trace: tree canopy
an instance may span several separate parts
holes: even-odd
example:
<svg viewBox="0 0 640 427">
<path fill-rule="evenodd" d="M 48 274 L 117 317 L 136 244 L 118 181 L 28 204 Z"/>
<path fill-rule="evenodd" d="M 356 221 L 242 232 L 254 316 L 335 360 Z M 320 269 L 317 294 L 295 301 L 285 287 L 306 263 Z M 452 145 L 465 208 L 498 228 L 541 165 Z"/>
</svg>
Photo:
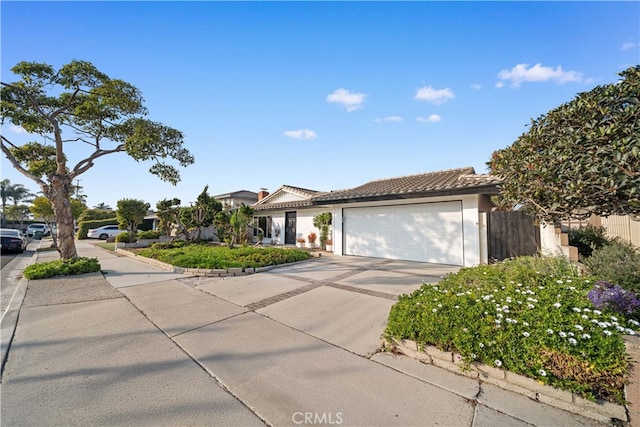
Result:
<svg viewBox="0 0 640 427">
<path fill-rule="evenodd" d="M 580 93 L 571 101 L 562 105 L 532 121 L 529 131 L 518 138 L 510 147 L 494 152 L 488 164 L 492 173 L 502 178 L 501 192 L 506 201 L 515 204 L 523 204 L 524 209 L 544 220 L 551 221 L 572 217 L 585 218 L 592 214 L 607 216 L 613 214 L 640 215 L 640 66 L 633 66 L 619 74 L 623 78 L 616 83 L 598 86 L 588 92 Z"/>
<path fill-rule="evenodd" d="M 10 140 L 4 133 L 1 137 L 2 152 L 17 170 L 37 183 L 52 204 L 59 232 L 60 244 L 58 248 L 63 259 L 77 257 L 73 238 L 73 225 L 70 201 L 74 179 L 91 168 L 98 158 L 123 151 L 137 161 L 152 161 L 150 172 L 175 185 L 180 179 L 178 168 L 166 161 L 172 159 L 184 167 L 194 163 L 194 157 L 183 145 L 183 134 L 177 130 L 146 118 L 147 113 L 141 93 L 136 87 L 122 80 L 110 78 L 89 62 L 74 60 L 58 69 L 44 63 L 20 62 L 10 70 L 20 79 L 14 82 L 0 82 L 0 117 L 3 123 L 7 120 L 31 134 L 38 136 L 38 140 L 20 144 Z"/>
</svg>

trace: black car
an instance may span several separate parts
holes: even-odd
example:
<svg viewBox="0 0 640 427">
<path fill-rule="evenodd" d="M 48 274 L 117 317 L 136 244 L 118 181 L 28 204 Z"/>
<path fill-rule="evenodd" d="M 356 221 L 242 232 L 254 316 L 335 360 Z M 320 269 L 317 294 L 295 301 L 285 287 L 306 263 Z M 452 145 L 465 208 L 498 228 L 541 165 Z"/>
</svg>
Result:
<svg viewBox="0 0 640 427">
<path fill-rule="evenodd" d="M 0 231 L 1 244 L 0 247 L 2 252 L 16 252 L 23 253 L 27 246 L 27 240 L 19 230 L 2 228 Z"/>
</svg>

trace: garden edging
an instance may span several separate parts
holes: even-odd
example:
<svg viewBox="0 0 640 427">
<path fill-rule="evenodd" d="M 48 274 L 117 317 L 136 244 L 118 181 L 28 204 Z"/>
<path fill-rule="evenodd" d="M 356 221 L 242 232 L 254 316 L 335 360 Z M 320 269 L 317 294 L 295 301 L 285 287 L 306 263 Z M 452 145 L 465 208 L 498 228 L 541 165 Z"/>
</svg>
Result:
<svg viewBox="0 0 640 427">
<path fill-rule="evenodd" d="M 383 347 L 416 359 L 423 363 L 433 365 L 461 375 L 497 386 L 503 389 L 524 395 L 533 400 L 601 422 L 609 423 L 614 419 L 629 422 L 631 426 L 639 426 L 640 422 L 638 408 L 620 405 L 600 400 L 594 402 L 583 398 L 569 391 L 560 390 L 553 387 L 541 384 L 534 380 L 511 372 L 475 362 L 465 369 L 460 356 L 453 352 L 444 352 L 431 345 L 421 348 L 414 340 L 389 340 L 383 339 Z M 640 385 L 640 371 L 636 369 L 631 372 L 630 384 L 625 388 L 625 397 L 628 402 L 633 402 L 637 397 L 632 394 L 637 392 Z M 637 337 L 630 337 L 635 339 L 633 345 L 637 353 L 629 352 L 636 365 L 640 360 L 640 341 Z"/>
</svg>

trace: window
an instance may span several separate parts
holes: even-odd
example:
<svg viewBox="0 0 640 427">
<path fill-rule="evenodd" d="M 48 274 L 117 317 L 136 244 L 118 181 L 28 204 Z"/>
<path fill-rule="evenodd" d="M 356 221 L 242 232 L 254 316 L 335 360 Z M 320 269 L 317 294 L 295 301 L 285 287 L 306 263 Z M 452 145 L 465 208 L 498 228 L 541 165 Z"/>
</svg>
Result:
<svg viewBox="0 0 640 427">
<path fill-rule="evenodd" d="M 272 218 L 269 216 L 262 216 L 254 218 L 254 223 L 253 236 L 258 238 L 259 229 L 263 231 L 265 238 L 272 238 Z"/>
</svg>

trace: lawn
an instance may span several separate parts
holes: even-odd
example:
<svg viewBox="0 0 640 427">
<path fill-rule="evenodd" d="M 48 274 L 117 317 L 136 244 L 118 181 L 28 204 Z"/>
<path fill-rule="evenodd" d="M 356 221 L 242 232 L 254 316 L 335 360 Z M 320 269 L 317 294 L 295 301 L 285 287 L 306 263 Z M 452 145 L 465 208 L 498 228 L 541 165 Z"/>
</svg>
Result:
<svg viewBox="0 0 640 427">
<path fill-rule="evenodd" d="M 630 305 L 601 304 L 603 298 L 593 298 L 596 278 L 580 276 L 576 268 L 562 258 L 540 257 L 523 257 L 501 263 L 462 269 L 458 273 L 449 275 L 436 285 L 425 284 L 410 295 L 403 295 L 391 310 L 385 336 L 390 339 L 410 339 L 422 346 L 433 345 L 444 351 L 458 352 L 466 363 L 478 362 L 526 376 L 548 385 L 575 392 L 589 399 L 599 398 L 618 403 L 624 402 L 624 385 L 627 380 L 629 366 L 623 340 L 625 334 L 634 335 L 640 332 L 637 307 L 630 311 L 621 313 L 615 309 L 634 308 Z"/>
<path fill-rule="evenodd" d="M 213 246 L 204 244 L 178 245 L 174 247 L 168 247 L 158 244 L 148 248 L 132 250 L 139 255 L 158 260 L 175 266 L 187 268 L 221 269 L 234 268 L 255 268 L 273 265 L 277 265 L 306 260 L 312 256 L 308 253 L 302 250 L 291 248 L 258 247 L 239 247 L 231 248 L 223 246 Z"/>
</svg>

